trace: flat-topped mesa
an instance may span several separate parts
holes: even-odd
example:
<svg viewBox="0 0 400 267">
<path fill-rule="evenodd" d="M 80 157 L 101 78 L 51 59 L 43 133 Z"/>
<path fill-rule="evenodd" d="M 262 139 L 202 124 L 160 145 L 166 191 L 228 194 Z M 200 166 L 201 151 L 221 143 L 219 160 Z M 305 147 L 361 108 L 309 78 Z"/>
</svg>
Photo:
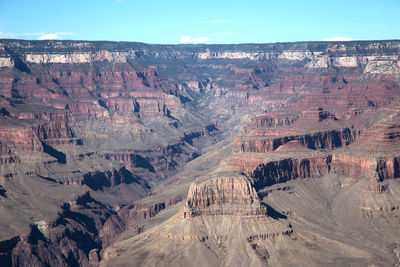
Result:
<svg viewBox="0 0 400 267">
<path fill-rule="evenodd" d="M 267 213 L 266 207 L 261 205 L 259 198 L 254 188 L 248 180 L 248 179 L 243 176 L 233 176 L 223 177 L 223 176 L 208 180 L 199 184 L 195 182 L 191 185 L 186 202 L 183 208 L 179 211 L 179 215 L 183 218 L 190 218 L 198 216 L 216 216 L 221 215 L 244 216 L 259 216 L 266 215 Z"/>
</svg>

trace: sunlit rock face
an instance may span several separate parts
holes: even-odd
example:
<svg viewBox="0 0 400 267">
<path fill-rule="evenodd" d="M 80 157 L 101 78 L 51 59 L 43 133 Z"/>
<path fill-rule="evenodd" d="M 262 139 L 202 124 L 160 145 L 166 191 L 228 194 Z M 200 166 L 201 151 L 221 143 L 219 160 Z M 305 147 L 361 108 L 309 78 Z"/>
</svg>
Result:
<svg viewBox="0 0 400 267">
<path fill-rule="evenodd" d="M 248 216 L 266 215 L 266 208 L 260 205 L 260 201 L 255 190 L 248 180 L 242 177 L 218 177 L 199 184 L 193 183 L 190 188 L 184 208 L 180 210 L 179 214 L 184 218 L 189 218 L 197 216 L 212 216 L 225 215 Z"/>
</svg>

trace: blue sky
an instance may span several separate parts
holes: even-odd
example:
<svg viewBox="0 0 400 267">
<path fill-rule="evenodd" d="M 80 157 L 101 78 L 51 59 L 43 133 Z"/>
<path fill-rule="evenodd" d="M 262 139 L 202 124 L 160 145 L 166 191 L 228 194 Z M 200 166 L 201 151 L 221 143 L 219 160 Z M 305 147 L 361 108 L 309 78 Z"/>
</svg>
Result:
<svg viewBox="0 0 400 267">
<path fill-rule="evenodd" d="M 105 40 L 120 41 L 133 41 L 168 44 L 185 43 L 268 43 L 272 42 L 313 41 L 336 39 L 361 40 L 400 39 L 400 0 L 374 0 L 300 1 L 278 0 L 274 1 L 262 0 L 0 0 L 0 38 L 43 39 Z"/>
</svg>

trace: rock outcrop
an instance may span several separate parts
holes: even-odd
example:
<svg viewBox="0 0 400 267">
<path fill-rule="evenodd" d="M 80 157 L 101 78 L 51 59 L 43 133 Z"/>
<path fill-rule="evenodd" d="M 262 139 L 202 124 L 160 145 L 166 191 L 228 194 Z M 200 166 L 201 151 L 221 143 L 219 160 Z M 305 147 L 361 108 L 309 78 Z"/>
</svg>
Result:
<svg viewBox="0 0 400 267">
<path fill-rule="evenodd" d="M 272 136 L 254 136 L 238 138 L 235 144 L 235 152 L 248 152 L 263 153 L 275 151 L 280 146 L 291 141 L 297 141 L 305 146 L 305 147 L 316 150 L 323 149 L 333 149 L 346 146 L 353 142 L 358 134 L 356 130 L 352 130 L 348 128 L 337 130 L 333 130 L 302 135 L 294 135 L 289 132 L 286 136 L 283 131 L 276 131 L 272 130 Z"/>
<path fill-rule="evenodd" d="M 57 218 L 53 221 L 49 222 L 41 221 L 31 225 L 28 233 L 14 238 L 4 243 L 2 247 L 3 263 L 8 263 L 14 265 L 24 265 L 27 263 L 39 266 L 52 265 L 62 265 L 66 266 L 80 264 L 86 265 L 94 262 L 94 250 L 102 249 L 102 244 L 101 239 L 97 236 L 103 222 L 113 213 L 100 203 L 91 198 L 90 194 L 87 193 L 61 205 L 61 210 Z"/>
<path fill-rule="evenodd" d="M 302 158 L 298 159 L 294 158 L 284 159 L 277 161 L 272 161 L 258 165 L 251 174 L 254 178 L 253 183 L 255 188 L 259 189 L 278 183 L 282 183 L 291 180 L 299 178 L 311 178 L 320 177 L 328 173 L 330 169 L 331 157 L 329 156 L 320 156 L 322 157 L 306 158 Z"/>
<path fill-rule="evenodd" d="M 244 177 L 218 177 L 206 181 L 199 184 L 195 183 L 191 185 L 185 205 L 180 211 L 179 214 L 184 218 L 190 218 L 198 216 L 215 216 L 222 215 L 245 216 L 251 216 L 266 215 L 266 207 L 261 205 L 257 193 L 249 181 Z"/>
<path fill-rule="evenodd" d="M 82 184 L 89 186 L 92 190 L 100 190 L 105 187 L 109 187 L 116 186 L 122 183 L 126 184 L 137 183 L 143 183 L 144 187 L 149 187 L 145 182 L 141 181 L 140 177 L 135 176 L 124 168 L 119 169 L 106 171 L 107 172 L 97 172 L 93 173 L 91 172 L 84 174 L 83 181 L 82 179 Z"/>
</svg>

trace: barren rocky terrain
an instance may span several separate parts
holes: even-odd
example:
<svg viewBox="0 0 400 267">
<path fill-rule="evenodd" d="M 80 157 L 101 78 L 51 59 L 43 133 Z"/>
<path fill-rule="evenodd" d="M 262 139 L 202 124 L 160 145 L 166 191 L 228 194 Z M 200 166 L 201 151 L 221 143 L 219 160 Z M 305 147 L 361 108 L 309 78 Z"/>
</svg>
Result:
<svg viewBox="0 0 400 267">
<path fill-rule="evenodd" d="M 0 266 L 394 266 L 400 263 L 400 41 L 297 42 L 291 43 L 224 45 L 151 45 L 140 43 L 68 41 L 30 41 L 1 39 L 0 48 Z"/>
</svg>

